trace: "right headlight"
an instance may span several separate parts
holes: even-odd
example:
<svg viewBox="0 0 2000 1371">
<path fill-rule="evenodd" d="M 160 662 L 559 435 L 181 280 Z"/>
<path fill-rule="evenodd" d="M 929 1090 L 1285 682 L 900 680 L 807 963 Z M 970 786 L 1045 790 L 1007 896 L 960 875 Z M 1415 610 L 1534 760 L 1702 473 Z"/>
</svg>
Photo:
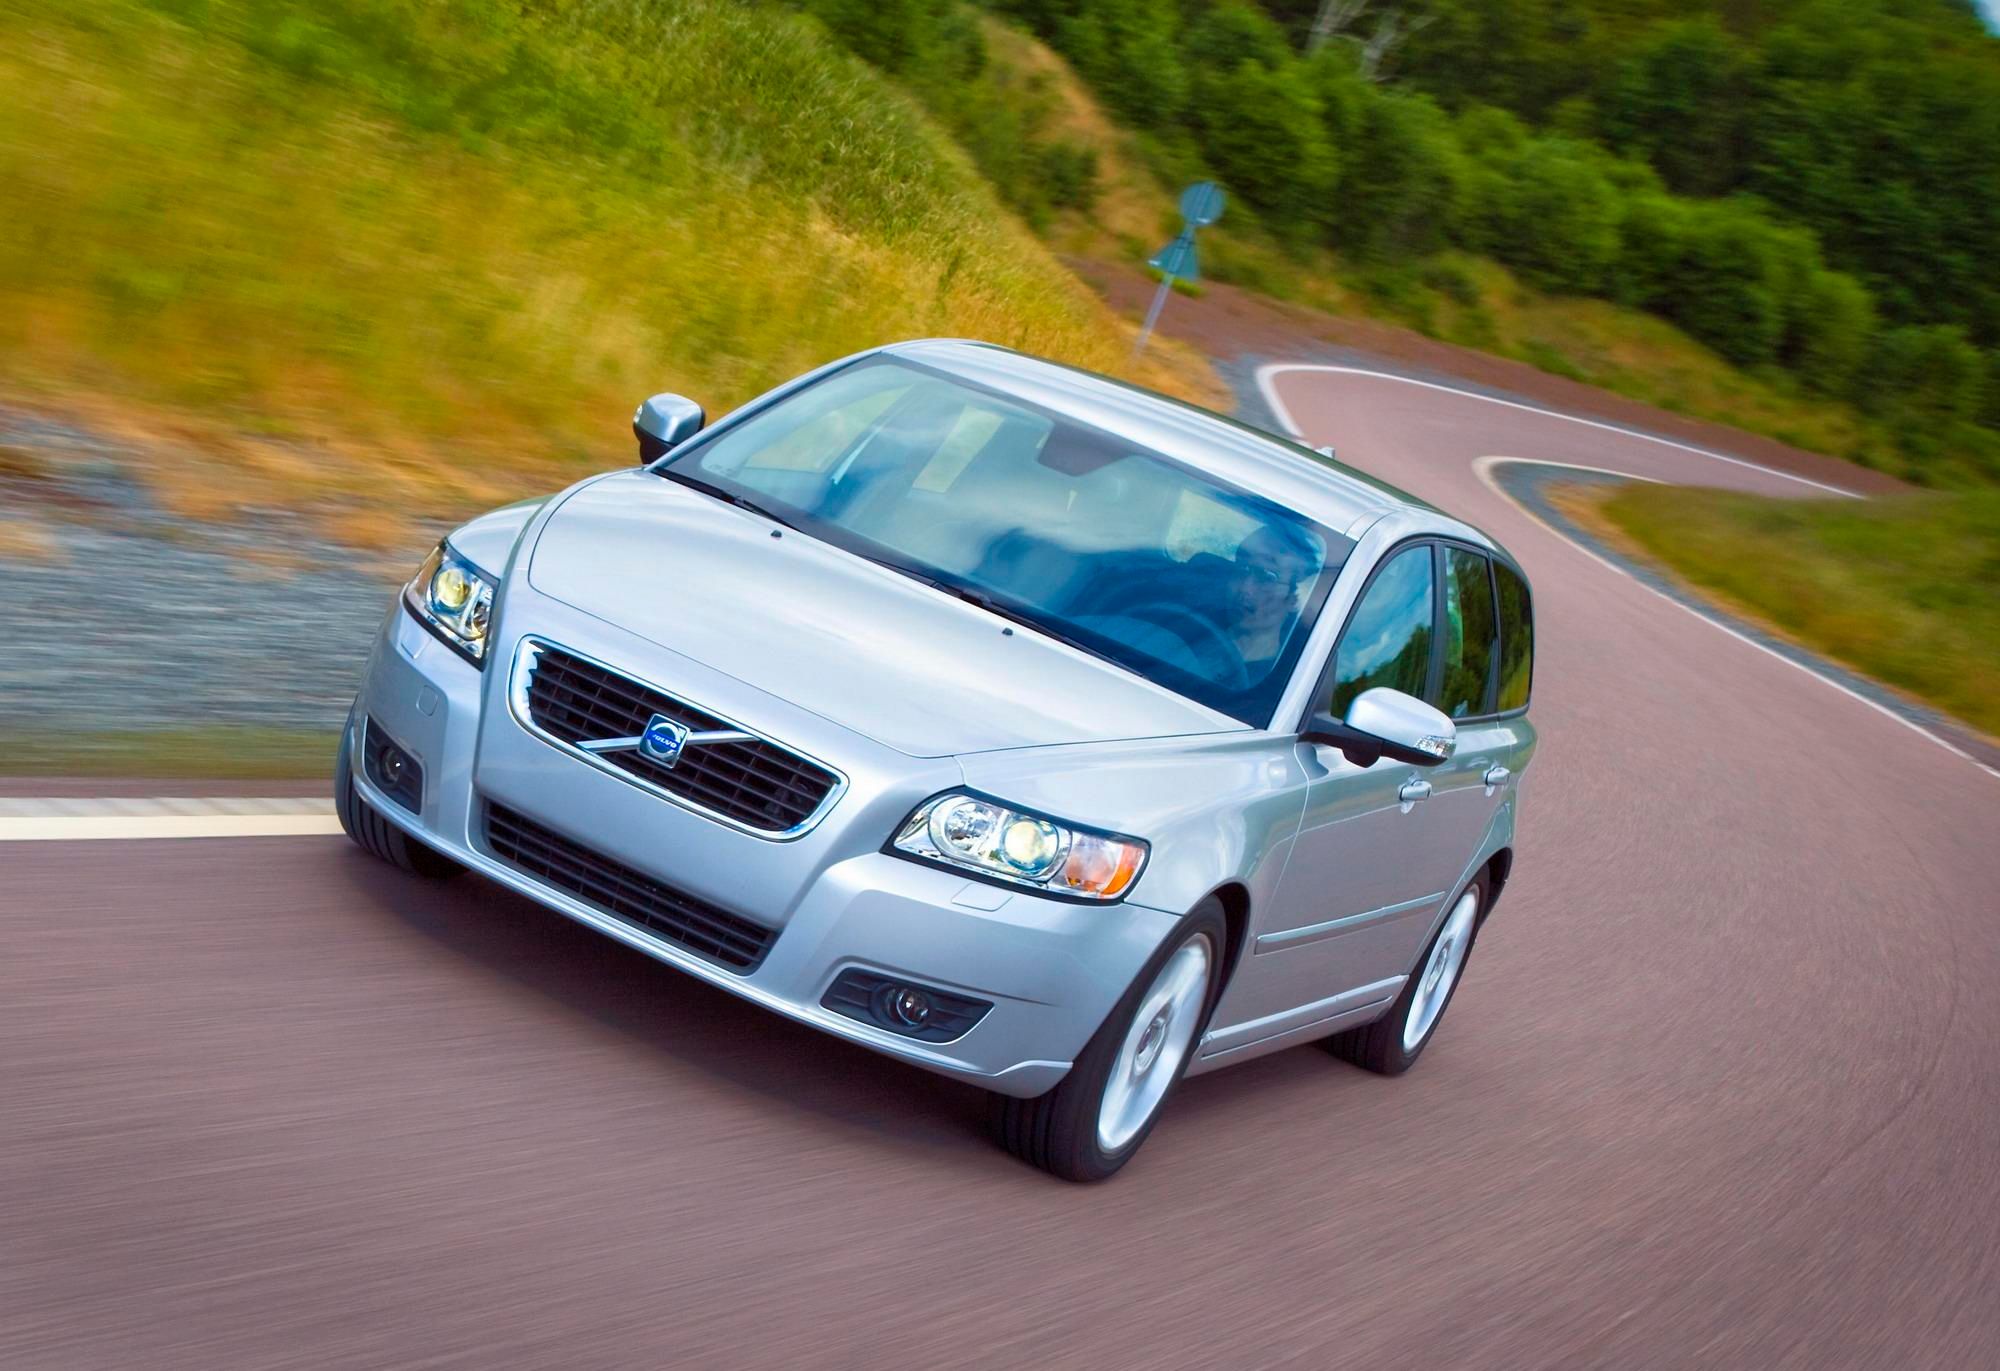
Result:
<svg viewBox="0 0 2000 1371">
<path fill-rule="evenodd" d="M 896 853 L 979 874 L 1046 893 L 1108 904 L 1123 897 L 1142 871 L 1150 848 L 1142 840 L 1079 828 L 966 792 L 950 792 L 925 802 L 902 824 L 891 846 Z"/>
<path fill-rule="evenodd" d="M 445 643 L 475 665 L 482 667 L 496 586 L 486 574 L 441 542 L 404 589 L 404 600 L 411 613 Z"/>
</svg>

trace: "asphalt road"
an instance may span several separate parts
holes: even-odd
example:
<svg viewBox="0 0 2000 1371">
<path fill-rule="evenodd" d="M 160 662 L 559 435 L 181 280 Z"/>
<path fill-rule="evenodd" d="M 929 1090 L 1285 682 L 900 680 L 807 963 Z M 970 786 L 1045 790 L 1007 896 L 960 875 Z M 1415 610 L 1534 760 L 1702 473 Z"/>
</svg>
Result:
<svg viewBox="0 0 2000 1371">
<path fill-rule="evenodd" d="M 0 844 L 0 1366 L 334 1366 L 1408 1366 L 1993 1367 L 2000 1353 L 2000 779 L 1827 684 L 1710 626 L 1544 530 L 1476 476 L 1474 459 L 1500 454 L 1802 495 L 1797 481 L 1620 433 L 1378 377 L 1292 371 L 1272 383 L 1308 438 L 1489 529 L 1526 563 L 1538 596 L 1537 756 L 1514 879 L 1436 1043 L 1411 1076 L 1382 1081 L 1306 1047 L 1188 1083 L 1139 1160 L 1105 1187 L 1056 1184 L 987 1145 L 978 1095 L 784 1024 L 476 880 L 435 888 L 401 878 L 336 838 Z"/>
</svg>

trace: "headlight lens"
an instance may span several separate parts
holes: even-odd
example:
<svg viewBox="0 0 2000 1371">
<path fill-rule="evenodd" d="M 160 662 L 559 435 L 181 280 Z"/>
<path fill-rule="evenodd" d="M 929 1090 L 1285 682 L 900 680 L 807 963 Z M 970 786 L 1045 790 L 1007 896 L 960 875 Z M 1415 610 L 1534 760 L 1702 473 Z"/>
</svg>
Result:
<svg viewBox="0 0 2000 1371">
<path fill-rule="evenodd" d="M 1075 828 L 974 795 L 954 792 L 939 796 L 919 807 L 903 824 L 892 845 L 896 852 L 929 861 L 970 869 L 1015 884 L 1092 901 L 1111 902 L 1123 897 L 1142 870 L 1149 849 L 1142 840 Z"/>
<path fill-rule="evenodd" d="M 405 588 L 404 601 L 411 612 L 445 643 L 478 666 L 483 664 L 495 584 L 481 571 L 452 551 L 446 543 L 440 543 Z"/>
</svg>

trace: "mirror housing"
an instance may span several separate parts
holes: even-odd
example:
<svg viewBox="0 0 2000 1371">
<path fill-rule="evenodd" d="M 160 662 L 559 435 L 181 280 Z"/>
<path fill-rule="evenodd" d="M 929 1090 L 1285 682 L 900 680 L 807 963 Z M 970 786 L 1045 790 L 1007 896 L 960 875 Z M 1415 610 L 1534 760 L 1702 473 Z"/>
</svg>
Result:
<svg viewBox="0 0 2000 1371">
<path fill-rule="evenodd" d="M 651 463 L 703 428 L 706 416 L 701 406 L 687 397 L 672 393 L 660 393 L 650 397 L 639 406 L 634 416 L 633 425 L 642 463 Z"/>
<path fill-rule="evenodd" d="M 1405 693 L 1386 687 L 1377 687 L 1362 692 L 1350 704 L 1344 721 L 1325 713 L 1312 716 L 1301 733 L 1301 741 L 1338 747 L 1350 763 L 1365 767 L 1384 757 L 1420 766 L 1435 766 L 1451 758 L 1456 746 L 1455 724 L 1439 710 Z"/>
</svg>

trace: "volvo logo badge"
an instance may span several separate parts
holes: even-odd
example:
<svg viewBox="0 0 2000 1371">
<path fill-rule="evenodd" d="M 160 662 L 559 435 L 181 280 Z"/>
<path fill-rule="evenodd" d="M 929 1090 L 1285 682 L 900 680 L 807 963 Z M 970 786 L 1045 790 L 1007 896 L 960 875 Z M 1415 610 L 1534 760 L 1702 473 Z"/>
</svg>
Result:
<svg viewBox="0 0 2000 1371">
<path fill-rule="evenodd" d="M 690 729 L 664 715 L 654 714 L 649 720 L 640 739 L 639 750 L 643 756 L 664 767 L 670 768 L 676 764 L 688 739 Z"/>
</svg>

